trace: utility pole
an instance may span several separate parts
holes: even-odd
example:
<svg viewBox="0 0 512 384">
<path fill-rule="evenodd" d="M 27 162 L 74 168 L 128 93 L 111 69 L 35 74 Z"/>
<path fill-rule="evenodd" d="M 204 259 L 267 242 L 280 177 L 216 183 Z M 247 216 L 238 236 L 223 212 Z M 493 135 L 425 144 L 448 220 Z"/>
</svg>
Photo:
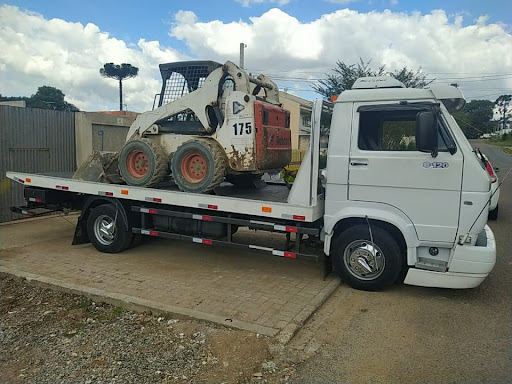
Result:
<svg viewBox="0 0 512 384">
<path fill-rule="evenodd" d="M 244 69 L 244 49 L 248 46 L 244 43 L 240 43 L 240 56 L 239 65 L 241 69 Z"/>
</svg>

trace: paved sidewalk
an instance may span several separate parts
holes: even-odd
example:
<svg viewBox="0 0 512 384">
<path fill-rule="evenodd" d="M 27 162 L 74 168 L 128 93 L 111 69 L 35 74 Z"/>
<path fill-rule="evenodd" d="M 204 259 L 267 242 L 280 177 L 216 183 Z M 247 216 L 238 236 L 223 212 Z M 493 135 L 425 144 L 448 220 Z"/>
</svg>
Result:
<svg viewBox="0 0 512 384">
<path fill-rule="evenodd" d="M 287 341 L 312 313 L 326 300 L 339 284 L 339 279 L 331 275 L 324 281 L 321 275 L 321 265 L 306 261 L 283 259 L 252 252 L 193 244 L 185 242 L 152 238 L 136 248 L 112 255 L 99 253 L 90 244 L 71 246 L 76 217 L 69 216 L 11 223 L 0 225 L 0 272 L 28 278 L 44 284 L 78 293 L 82 293 L 103 301 L 121 303 L 127 307 L 203 319 L 272 336 L 280 333 L 280 338 Z"/>
</svg>

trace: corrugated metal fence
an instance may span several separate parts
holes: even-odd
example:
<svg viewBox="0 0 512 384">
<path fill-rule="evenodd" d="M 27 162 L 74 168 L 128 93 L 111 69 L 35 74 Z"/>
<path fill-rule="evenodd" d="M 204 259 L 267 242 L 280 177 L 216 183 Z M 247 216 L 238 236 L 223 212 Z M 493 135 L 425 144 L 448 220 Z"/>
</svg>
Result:
<svg viewBox="0 0 512 384">
<path fill-rule="evenodd" d="M 10 205 L 20 205 L 24 204 L 22 186 L 5 178 L 6 171 L 35 172 L 39 173 L 56 172 L 71 172 L 75 170 L 75 124 L 74 113 L 49 110 L 0 106 L 0 222 L 9 221 L 16 217 L 9 210 Z"/>
</svg>

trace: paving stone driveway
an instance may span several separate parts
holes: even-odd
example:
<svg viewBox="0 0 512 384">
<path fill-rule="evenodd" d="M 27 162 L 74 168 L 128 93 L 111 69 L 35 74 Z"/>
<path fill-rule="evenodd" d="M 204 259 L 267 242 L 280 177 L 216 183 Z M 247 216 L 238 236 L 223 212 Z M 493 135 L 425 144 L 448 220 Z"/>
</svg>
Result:
<svg viewBox="0 0 512 384">
<path fill-rule="evenodd" d="M 98 253 L 90 244 L 71 246 L 76 216 L 46 218 L 0 225 L 0 271 L 6 273 L 29 278 L 56 287 L 133 306 L 211 321 L 273 336 L 280 332 L 292 334 L 330 295 L 339 284 L 339 279 L 331 275 L 324 281 L 321 275 L 321 265 L 311 262 L 278 258 L 257 253 L 162 239 L 149 239 L 139 247 L 114 255 Z"/>
</svg>

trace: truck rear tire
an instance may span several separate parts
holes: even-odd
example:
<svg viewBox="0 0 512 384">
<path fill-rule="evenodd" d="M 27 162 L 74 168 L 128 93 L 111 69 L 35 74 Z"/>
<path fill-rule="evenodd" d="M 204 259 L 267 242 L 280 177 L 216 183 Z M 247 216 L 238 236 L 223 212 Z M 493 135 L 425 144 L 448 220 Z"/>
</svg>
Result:
<svg viewBox="0 0 512 384">
<path fill-rule="evenodd" d="M 168 159 L 163 149 L 157 144 L 145 138 L 128 141 L 121 150 L 119 157 L 119 170 L 122 178 L 128 185 L 149 187 L 153 186 L 163 180 L 168 171 Z"/>
<path fill-rule="evenodd" d="M 368 225 L 356 225 L 345 230 L 334 239 L 332 245 L 332 253 L 334 268 L 344 282 L 356 289 L 370 291 L 376 291 L 384 289 L 397 281 L 403 266 L 403 256 L 397 241 L 387 231 L 372 224 L 371 230 L 373 237 L 373 244 L 370 239 L 369 229 Z"/>
<path fill-rule="evenodd" d="M 221 150 L 217 145 L 206 140 L 190 140 L 181 145 L 172 156 L 171 169 L 174 180 L 177 185 L 182 191 L 194 193 L 200 193 L 209 192 L 220 185 L 223 181 L 226 170 L 226 164 L 225 157 Z"/>
<path fill-rule="evenodd" d="M 143 243 L 145 239 L 145 236 L 141 234 L 133 234 L 133 237 L 128 247 L 128 249 L 131 249 L 136 247 Z"/>
<path fill-rule="evenodd" d="M 104 253 L 117 253 L 122 251 L 129 247 L 133 239 L 133 233 L 125 230 L 122 224 L 122 220 L 114 205 L 110 204 L 103 204 L 92 209 L 89 214 L 87 221 L 87 230 L 90 241 L 97 250 Z"/>
</svg>

